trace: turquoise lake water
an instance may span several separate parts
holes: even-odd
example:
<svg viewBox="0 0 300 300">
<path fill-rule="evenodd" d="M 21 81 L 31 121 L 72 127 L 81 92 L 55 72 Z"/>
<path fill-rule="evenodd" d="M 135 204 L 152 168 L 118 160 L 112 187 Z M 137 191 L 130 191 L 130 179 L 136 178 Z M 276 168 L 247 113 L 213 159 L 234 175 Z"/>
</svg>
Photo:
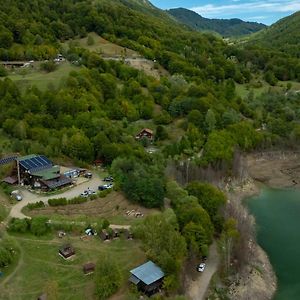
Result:
<svg viewBox="0 0 300 300">
<path fill-rule="evenodd" d="M 261 247 L 265 250 L 276 273 L 278 281 L 278 290 L 273 300 L 300 300 L 300 191 L 292 190 L 279 190 L 263 189 L 260 195 L 247 200 L 247 205 L 251 213 L 255 217 L 257 225 L 257 240 Z"/>
</svg>

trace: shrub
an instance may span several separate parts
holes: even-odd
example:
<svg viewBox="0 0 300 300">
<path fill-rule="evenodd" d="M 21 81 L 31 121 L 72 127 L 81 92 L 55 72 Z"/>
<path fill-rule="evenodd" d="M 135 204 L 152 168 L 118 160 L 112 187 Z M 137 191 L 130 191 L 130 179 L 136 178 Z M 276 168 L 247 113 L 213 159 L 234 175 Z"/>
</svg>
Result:
<svg viewBox="0 0 300 300">
<path fill-rule="evenodd" d="M 104 219 L 102 223 L 102 227 L 103 229 L 107 229 L 108 228 L 110 224 L 108 220 L 106 219 Z"/>
<path fill-rule="evenodd" d="M 118 290 L 121 285 L 122 281 L 122 275 L 118 265 L 112 257 L 105 256 L 98 263 L 96 267 L 95 281 L 96 287 L 96 292 L 98 299 L 103 300 L 108 298 L 112 295 Z"/>
<path fill-rule="evenodd" d="M 30 224 L 30 219 L 24 219 L 12 218 L 10 221 L 8 229 L 9 231 L 13 232 L 26 233 L 24 232 L 28 231 Z"/>
<path fill-rule="evenodd" d="M 48 223 L 47 224 L 48 218 L 46 217 L 34 217 L 36 218 L 32 218 L 30 229 L 31 233 L 32 233 L 37 236 L 41 236 L 46 234 L 49 231 L 50 227 Z"/>
<path fill-rule="evenodd" d="M 6 71 L 5 67 L 1 66 L 0 67 L 0 77 L 4 77 L 7 76 L 7 71 Z"/>
<path fill-rule="evenodd" d="M 41 69 L 41 70 L 45 71 L 49 73 L 55 71 L 57 69 L 57 65 L 52 61 L 48 61 L 41 63 L 40 67 Z"/>
<path fill-rule="evenodd" d="M 97 194 L 99 194 L 99 197 L 104 198 L 113 190 L 111 189 L 108 189 L 101 191 Z"/>
<path fill-rule="evenodd" d="M 48 202 L 49 205 L 52 206 L 63 206 L 68 204 L 68 202 L 66 198 L 52 198 L 54 199 L 49 199 Z"/>
<path fill-rule="evenodd" d="M 0 245 L 0 267 L 4 267 L 8 265 L 12 262 L 12 255 L 10 251 L 4 247 Z"/>
<path fill-rule="evenodd" d="M 80 197 L 76 197 L 72 199 L 71 199 L 66 203 L 69 204 L 79 204 L 84 203 L 88 201 L 88 198 Z"/>
<path fill-rule="evenodd" d="M 0 205 L 0 222 L 1 222 L 6 218 L 7 214 L 6 208 L 2 205 Z"/>
<path fill-rule="evenodd" d="M 90 35 L 88 35 L 87 41 L 87 45 L 90 46 L 95 44 L 94 38 Z"/>
<path fill-rule="evenodd" d="M 14 189 L 14 187 L 5 183 L 1 183 L 1 187 L 3 191 L 6 195 L 10 196 L 11 193 Z"/>
<path fill-rule="evenodd" d="M 40 202 L 33 203 L 29 203 L 26 207 L 30 210 L 36 209 L 39 208 L 45 207 L 45 205 L 43 201 L 38 201 Z"/>
<path fill-rule="evenodd" d="M 96 195 L 91 195 L 90 198 L 90 200 L 95 200 L 99 197 Z"/>
</svg>

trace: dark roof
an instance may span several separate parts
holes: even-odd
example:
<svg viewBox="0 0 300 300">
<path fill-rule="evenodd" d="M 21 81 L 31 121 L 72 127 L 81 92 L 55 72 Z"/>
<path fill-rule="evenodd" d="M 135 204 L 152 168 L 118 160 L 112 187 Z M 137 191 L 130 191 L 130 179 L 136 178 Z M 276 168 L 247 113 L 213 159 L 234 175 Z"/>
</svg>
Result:
<svg viewBox="0 0 300 300">
<path fill-rule="evenodd" d="M 50 168 L 54 165 L 53 164 L 48 158 L 43 155 L 39 155 L 31 154 L 33 155 L 28 155 L 23 157 L 17 158 L 17 160 L 22 167 L 26 170 L 33 172 L 36 172 L 45 169 Z"/>
<path fill-rule="evenodd" d="M 139 280 L 143 282 L 147 285 L 149 285 L 161 279 L 165 276 L 164 272 L 155 264 L 151 261 L 148 261 L 148 262 L 130 271 L 130 273 L 134 276 L 136 281 Z"/>
<path fill-rule="evenodd" d="M 14 184 L 18 182 L 18 179 L 16 177 L 10 176 L 5 178 L 2 180 L 2 181 L 9 184 Z"/>
<path fill-rule="evenodd" d="M 46 185 L 49 189 L 53 189 L 67 185 L 72 183 L 72 180 L 69 178 L 63 175 L 59 175 L 61 176 L 57 179 L 51 180 L 41 180 L 42 183 Z"/>
<path fill-rule="evenodd" d="M 64 247 L 60 248 L 59 253 L 65 257 L 69 257 L 75 254 L 75 251 L 73 247 L 69 245 L 65 245 L 67 246 L 62 246 Z"/>
<path fill-rule="evenodd" d="M 83 267 L 84 274 L 85 273 L 90 272 L 95 270 L 96 265 L 94 263 L 90 262 L 91 263 L 86 263 Z"/>
</svg>

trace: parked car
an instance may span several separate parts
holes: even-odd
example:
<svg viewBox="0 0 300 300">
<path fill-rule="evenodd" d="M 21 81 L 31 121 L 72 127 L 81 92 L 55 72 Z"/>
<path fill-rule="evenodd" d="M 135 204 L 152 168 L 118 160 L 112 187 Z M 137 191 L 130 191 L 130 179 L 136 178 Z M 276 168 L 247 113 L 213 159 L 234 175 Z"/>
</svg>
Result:
<svg viewBox="0 0 300 300">
<path fill-rule="evenodd" d="M 11 197 L 12 197 L 18 201 L 21 201 L 23 198 L 20 191 L 19 190 L 15 190 L 11 192 Z"/>
<path fill-rule="evenodd" d="M 99 185 L 98 190 L 102 191 L 107 189 L 111 189 L 113 186 L 113 184 L 105 184 L 100 186 Z"/>
<path fill-rule="evenodd" d="M 88 197 L 89 195 L 88 191 L 85 191 L 81 193 L 80 196 L 83 197 Z"/>
<path fill-rule="evenodd" d="M 93 190 L 92 189 L 88 189 L 86 192 L 89 194 L 87 195 L 93 195 L 97 193 Z"/>
<path fill-rule="evenodd" d="M 92 178 L 92 175 L 94 175 L 90 172 L 86 172 L 84 175 L 85 178 Z"/>
<path fill-rule="evenodd" d="M 204 272 L 206 265 L 205 263 L 202 263 L 198 265 L 197 270 L 199 272 Z"/>
<path fill-rule="evenodd" d="M 114 180 L 115 179 L 111 176 L 108 176 L 104 178 L 103 181 L 108 182 L 113 182 Z"/>
</svg>

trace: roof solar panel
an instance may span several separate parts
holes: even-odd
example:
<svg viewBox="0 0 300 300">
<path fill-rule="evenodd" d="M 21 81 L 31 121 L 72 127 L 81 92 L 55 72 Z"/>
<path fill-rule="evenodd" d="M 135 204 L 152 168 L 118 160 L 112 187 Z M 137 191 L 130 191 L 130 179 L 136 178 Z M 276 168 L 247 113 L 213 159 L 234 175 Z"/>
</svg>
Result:
<svg viewBox="0 0 300 300">
<path fill-rule="evenodd" d="M 13 156 L 12 156 L 0 159 L 0 165 L 3 165 L 11 162 L 15 160 L 17 160 L 15 159 L 19 156 L 15 155 Z"/>
<path fill-rule="evenodd" d="M 20 165 L 26 169 L 29 170 L 35 170 L 35 171 L 40 169 L 48 168 L 53 166 L 53 163 L 48 159 L 44 156 L 37 156 L 35 157 L 34 157 L 23 160 L 20 161 Z"/>
</svg>

